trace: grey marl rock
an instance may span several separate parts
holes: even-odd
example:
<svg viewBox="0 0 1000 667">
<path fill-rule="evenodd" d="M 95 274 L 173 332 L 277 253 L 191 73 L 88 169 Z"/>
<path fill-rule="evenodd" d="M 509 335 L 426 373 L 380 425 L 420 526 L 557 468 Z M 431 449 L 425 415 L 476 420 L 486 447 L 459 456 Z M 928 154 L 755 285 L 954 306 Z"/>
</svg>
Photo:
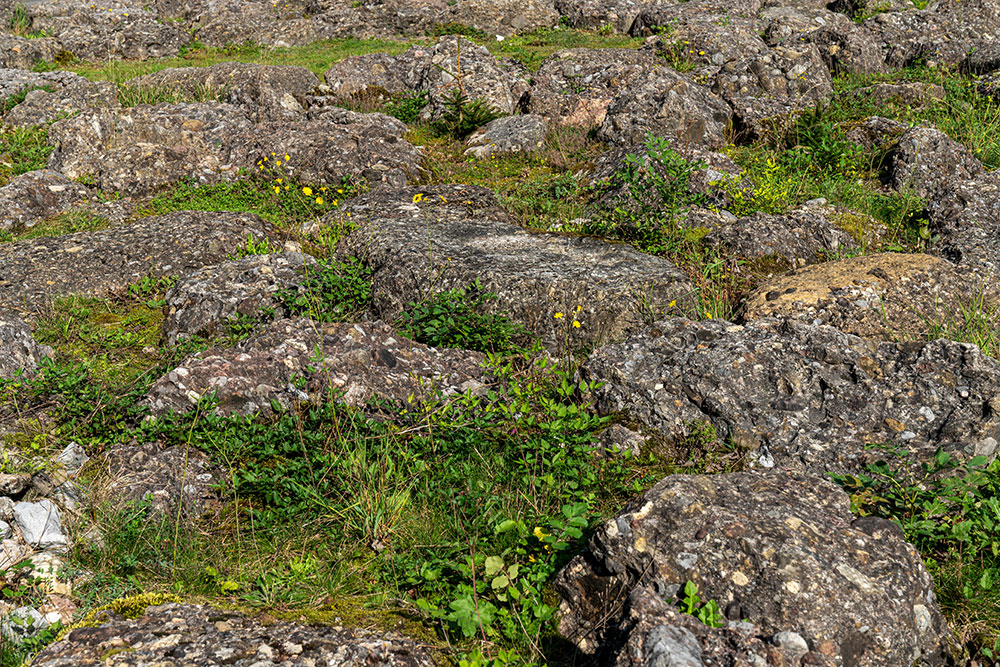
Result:
<svg viewBox="0 0 1000 667">
<path fill-rule="evenodd" d="M 274 300 L 275 293 L 282 289 L 294 288 L 305 280 L 305 269 L 317 265 L 312 257 L 294 251 L 277 254 L 255 255 L 205 268 L 188 275 L 166 293 L 167 314 L 162 331 L 169 345 L 175 345 L 178 341 L 195 335 L 210 338 L 217 334 L 226 321 L 238 315 L 256 317 L 261 309 L 276 308 L 279 304 Z"/>
<path fill-rule="evenodd" d="M 530 152 L 541 148 L 544 143 L 548 128 L 548 122 L 541 116 L 534 114 L 525 114 L 498 118 L 480 128 L 467 138 L 464 154 L 481 158 L 485 158 L 495 154 L 504 154 Z"/>
<path fill-rule="evenodd" d="M 820 55 L 828 70 L 833 74 L 857 73 L 862 74 L 880 73 L 886 71 L 881 43 L 869 30 L 851 20 L 849 16 L 822 8 L 812 8 L 801 6 L 773 6 L 762 9 L 757 21 L 764 24 L 763 39 L 770 46 L 788 46 L 805 43 L 816 45 Z"/>
<path fill-rule="evenodd" d="M 531 233 L 513 224 L 490 191 L 480 187 L 454 185 L 416 189 L 375 191 L 348 202 L 342 213 L 351 212 L 356 229 L 342 241 L 338 254 L 357 257 L 372 270 L 373 316 L 392 322 L 409 302 L 437 291 L 468 287 L 478 280 L 483 290 L 497 294 L 487 307 L 522 323 L 551 350 L 594 345 L 623 336 L 640 326 L 645 312 L 664 311 L 670 302 L 689 303 L 694 290 L 686 276 L 669 262 L 637 251 L 628 246 L 585 237 Z M 418 204 L 413 201 L 417 193 L 424 196 Z M 571 326 L 574 319 L 582 326 Z"/>
<path fill-rule="evenodd" d="M 141 89 L 169 88 L 179 90 L 189 95 L 212 93 L 220 101 L 244 108 L 249 117 L 258 122 L 273 120 L 296 120 L 305 112 L 303 105 L 306 96 L 314 91 L 320 84 L 319 79 L 309 70 L 303 67 L 277 66 L 230 62 L 205 67 L 171 68 L 127 80 L 126 84 Z"/>
<path fill-rule="evenodd" d="M 277 239 L 277 231 L 255 215 L 224 212 L 177 212 L 166 215 L 141 219 L 130 225 L 92 232 L 80 232 L 52 238 L 36 238 L 0 245 L 0 263 L 4 268 L 0 288 L 0 308 L 38 312 L 55 296 L 70 294 L 104 296 L 123 290 L 146 275 L 179 277 L 223 260 L 252 234 L 258 239 Z"/>
<path fill-rule="evenodd" d="M 99 625 L 74 629 L 61 640 L 49 646 L 33 660 L 35 667 L 77 667 L 102 663 L 110 641 L 119 637 L 131 650 L 115 653 L 115 664 L 121 667 L 136 667 L 180 661 L 192 665 L 230 664 L 235 665 L 364 665 L 374 667 L 431 667 L 440 659 L 433 650 L 414 640 L 388 633 L 340 627 L 315 627 L 286 622 L 269 623 L 205 605 L 168 604 L 146 608 L 144 616 L 131 620 L 110 612 L 102 612 Z"/>
<path fill-rule="evenodd" d="M 272 412 L 272 401 L 291 409 L 298 401 L 317 400 L 331 390 L 343 391 L 342 401 L 362 409 L 373 396 L 405 405 L 410 397 L 432 398 L 436 389 L 447 394 L 482 390 L 489 379 L 480 366 L 484 355 L 472 351 L 430 348 L 402 337 L 383 322 L 345 323 L 318 323 L 304 318 L 277 320 L 262 333 L 241 342 L 231 349 L 213 349 L 187 357 L 179 366 L 156 381 L 149 392 L 148 401 L 154 415 L 192 410 L 201 398 L 215 392 L 218 403 L 216 413 L 246 415 Z"/>
<path fill-rule="evenodd" d="M 939 239 L 930 247 L 929 252 L 975 272 L 979 280 L 986 284 L 994 283 L 1000 274 L 1000 181 L 994 171 L 966 180 L 960 178 L 944 182 L 929 203 L 928 212 L 932 234 Z"/>
<path fill-rule="evenodd" d="M 12 379 L 20 375 L 31 375 L 42 358 L 53 356 L 53 351 L 50 347 L 38 344 L 35 340 L 28 325 L 21 319 L 13 313 L 5 310 L 0 310 L 0 378 Z"/>
<path fill-rule="evenodd" d="M 628 32 L 641 10 L 648 5 L 656 4 L 659 0 L 554 0 L 555 7 L 570 26 L 577 28 L 591 29 L 609 25 L 621 32 Z"/>
<path fill-rule="evenodd" d="M 886 667 L 903 665 L 940 666 L 951 664 L 950 632 L 936 605 L 932 580 L 916 550 L 904 541 L 889 521 L 855 522 L 847 494 L 825 478 L 780 470 L 700 476 L 668 476 L 595 531 L 585 551 L 572 560 L 557 577 L 556 587 L 562 598 L 560 632 L 587 653 L 600 655 L 599 663 L 621 667 L 654 664 L 797 664 L 809 647 L 823 643 L 832 661 L 818 664 L 850 664 Z M 714 600 L 736 620 L 719 629 L 682 621 L 676 611 L 676 594 L 689 581 L 696 583 L 701 600 Z M 784 639 L 765 649 L 759 638 L 776 636 Z M 628 597 L 624 610 L 615 602 Z"/>
<path fill-rule="evenodd" d="M 6 185 L 0 187 L 0 229 L 7 231 L 22 231 L 31 227 L 38 221 L 57 215 L 88 199 L 90 193 L 87 187 L 79 183 L 68 179 L 58 172 L 47 170 L 38 170 L 19 175 Z"/>
<path fill-rule="evenodd" d="M 554 53 L 545 60 L 534 75 L 526 106 L 531 112 L 546 117 L 554 124 L 587 127 L 600 126 L 613 100 L 621 92 L 658 63 L 654 55 L 646 51 L 630 49 L 564 49 Z"/>
<path fill-rule="evenodd" d="M 53 62 L 60 59 L 68 59 L 67 57 L 72 55 L 62 47 L 58 40 L 52 38 L 30 39 L 9 34 L 0 33 L 0 67 L 23 70 L 25 74 L 30 74 L 29 70 L 35 67 L 38 62 Z"/>
<path fill-rule="evenodd" d="M 72 72 L 58 70 L 49 72 L 33 72 L 28 69 L 16 69 L 0 68 L 0 99 L 4 100 L 33 88 L 45 88 L 59 89 L 73 84 L 89 82 L 85 78 Z M 2 50 L 2 38 L 7 36 L 0 36 L 0 50 Z"/>
<path fill-rule="evenodd" d="M 137 7 L 129 11 L 94 11 L 84 4 L 85 11 L 78 11 L 68 15 L 57 15 L 33 20 L 33 27 L 46 32 L 60 45 L 61 49 L 82 60 L 98 61 L 112 59 L 127 59 L 141 60 L 176 56 L 182 47 L 191 42 L 193 38 L 189 30 L 174 22 L 159 22 L 152 12 L 143 11 Z"/>
<path fill-rule="evenodd" d="M 787 466 L 819 474 L 857 471 L 883 454 L 865 448 L 870 443 L 884 443 L 909 451 L 916 460 L 928 460 L 939 447 L 964 459 L 976 455 L 995 456 L 1000 438 L 1000 365 L 975 346 L 944 340 L 899 343 L 867 341 L 826 326 L 813 326 L 785 320 L 761 319 L 740 327 L 720 320 L 693 322 L 680 318 L 661 321 L 624 342 L 598 349 L 580 370 L 584 381 L 605 383 L 594 393 L 601 414 L 623 414 L 672 438 L 683 434 L 691 421 L 709 421 L 722 439 L 730 438 L 757 466 Z"/>
<path fill-rule="evenodd" d="M 14 520 L 20 530 L 25 542 L 31 547 L 42 550 L 62 548 L 68 546 L 69 541 L 62 528 L 60 512 L 52 501 L 44 499 L 36 503 L 28 502 L 17 503 L 14 507 Z"/>
</svg>

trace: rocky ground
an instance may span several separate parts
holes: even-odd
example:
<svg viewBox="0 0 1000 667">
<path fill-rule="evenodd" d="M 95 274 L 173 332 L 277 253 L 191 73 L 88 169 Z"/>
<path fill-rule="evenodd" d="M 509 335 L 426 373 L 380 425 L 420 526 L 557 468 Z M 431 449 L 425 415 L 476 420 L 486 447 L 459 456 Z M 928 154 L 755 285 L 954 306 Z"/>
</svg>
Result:
<svg viewBox="0 0 1000 667">
<path fill-rule="evenodd" d="M 1000 222 L 1000 5 L 995 1 L 626 0 L 126 1 L 2 0 L 0 21 L 0 666 L 576 664 L 706 667 L 988 665 L 1000 660 Z"/>
</svg>

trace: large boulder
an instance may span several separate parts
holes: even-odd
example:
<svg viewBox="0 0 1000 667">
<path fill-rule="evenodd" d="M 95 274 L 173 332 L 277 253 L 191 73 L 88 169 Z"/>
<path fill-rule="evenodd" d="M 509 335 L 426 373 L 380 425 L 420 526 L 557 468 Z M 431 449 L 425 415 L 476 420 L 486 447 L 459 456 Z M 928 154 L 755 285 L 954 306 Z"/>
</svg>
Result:
<svg viewBox="0 0 1000 667">
<path fill-rule="evenodd" d="M 649 71 L 635 79 L 630 86 L 620 91 L 610 105 L 598 134 L 600 138 L 613 144 L 632 145 L 644 142 L 650 134 L 710 148 L 722 145 L 732 111 L 724 101 L 706 89 L 668 67 L 661 67 Z"/>
<path fill-rule="evenodd" d="M 846 15 L 823 8 L 810 8 L 802 6 L 774 6 L 761 10 L 759 21 L 766 24 L 762 37 L 770 47 L 793 45 L 805 43 L 815 45 L 826 67 L 833 74 L 866 74 L 881 73 L 886 71 L 881 43 L 869 30 L 853 21 Z"/>
<path fill-rule="evenodd" d="M 137 618 L 129 619 L 111 611 L 99 613 L 96 623 L 74 629 L 34 658 L 33 664 L 39 667 L 64 667 L 102 664 L 113 650 L 114 663 L 121 667 L 171 664 L 177 661 L 192 665 L 231 664 L 235 665 L 296 664 L 308 665 L 362 664 L 374 667 L 430 667 L 436 663 L 434 654 L 418 642 L 392 634 L 340 627 L 315 627 L 286 622 L 266 622 L 206 605 L 167 604 L 149 607 Z M 127 645 L 128 651 L 114 650 Z"/>
<path fill-rule="evenodd" d="M 319 80 L 310 70 L 303 67 L 277 66 L 231 62 L 227 62 L 205 67 L 170 68 L 128 80 L 125 84 L 140 89 L 166 89 L 177 90 L 191 96 L 209 94 L 213 95 L 220 101 L 244 108 L 250 118 L 258 122 L 283 119 L 294 120 L 300 117 L 305 111 L 303 104 L 305 97 L 321 84 Z"/>
<path fill-rule="evenodd" d="M 881 253 L 818 264 L 776 277 L 760 286 L 744 303 L 744 318 L 749 320 L 771 317 L 796 320 L 803 323 L 829 325 L 849 334 L 887 340 L 920 340 L 939 336 L 948 337 L 950 332 L 960 330 L 966 323 L 965 315 L 972 312 L 991 313 L 1000 301 L 1000 291 L 994 283 L 984 284 L 968 271 L 939 258 L 920 254 Z"/>
<path fill-rule="evenodd" d="M 601 414 L 621 414 L 673 438 L 685 435 L 693 422 L 711 422 L 721 438 L 747 454 L 751 466 L 788 466 L 817 473 L 857 471 L 885 454 L 867 447 L 871 442 L 899 448 L 917 460 L 928 460 L 939 447 L 965 458 L 975 455 L 995 456 L 1000 440 L 1000 365 L 975 346 L 944 340 L 902 343 L 868 341 L 825 326 L 807 325 L 785 320 L 762 319 L 740 327 L 720 320 L 693 322 L 681 318 L 661 321 L 624 342 L 598 349 L 580 370 L 589 384 L 603 383 L 593 394 Z"/>
<path fill-rule="evenodd" d="M 485 159 L 489 156 L 536 151 L 543 146 L 548 130 L 548 123 L 546 119 L 536 114 L 525 114 L 521 115 L 501 117 L 488 123 L 470 135 L 466 141 L 467 147 L 463 154 Z"/>
<path fill-rule="evenodd" d="M 342 392 L 342 400 L 353 407 L 366 408 L 369 400 L 375 398 L 405 405 L 411 397 L 432 399 L 436 390 L 448 394 L 483 390 L 488 379 L 481 367 L 484 355 L 471 351 L 431 348 L 404 338 L 383 322 L 349 323 L 318 323 L 304 318 L 276 320 L 264 332 L 239 343 L 233 349 L 214 349 L 188 356 L 179 366 L 156 381 L 149 392 L 148 402 L 154 415 L 193 410 L 202 399 L 214 393 L 217 402 L 216 413 L 248 415 L 271 412 L 275 404 L 287 410 L 299 402 L 324 398 L 330 390 Z"/>
<path fill-rule="evenodd" d="M 259 161 L 275 153 L 293 156 L 286 169 L 300 180 L 314 184 L 324 183 L 340 185 L 344 178 L 354 177 L 376 183 L 386 181 L 398 186 L 422 172 L 423 157 L 419 150 L 401 138 L 407 129 L 402 123 L 382 114 L 363 114 L 342 110 L 314 120 L 254 122 L 244 109 L 227 103 L 204 103 L 143 105 L 128 109 L 86 112 L 54 124 L 49 131 L 49 141 L 57 147 L 50 158 L 50 167 L 72 178 L 89 177 L 103 190 L 133 195 L 145 193 L 189 177 L 203 184 L 236 178 L 240 169 L 257 171 Z"/>
<path fill-rule="evenodd" d="M 59 89 L 74 84 L 88 82 L 85 78 L 77 74 L 65 71 L 33 72 L 28 69 L 14 69 L 0 68 L 0 99 L 5 100 L 33 89 L 47 88 L 52 89 Z M 0 41 L 0 51 L 4 50 Z"/>
<path fill-rule="evenodd" d="M 556 586 L 562 597 L 560 632 L 587 653 L 600 655 L 599 663 L 616 666 L 729 664 L 736 665 L 865 665 L 871 667 L 951 665 L 950 633 L 935 601 L 933 583 L 918 552 L 903 539 L 901 529 L 885 519 L 852 517 L 848 495 L 823 477 L 777 471 L 702 476 L 670 475 L 596 530 L 584 552 L 572 560 L 559 575 Z M 715 601 L 724 615 L 722 628 L 697 627 L 678 613 L 686 583 L 695 583 L 701 602 Z"/>
<path fill-rule="evenodd" d="M 972 179 L 984 171 L 984 165 L 966 147 L 939 130 L 928 127 L 917 127 L 906 131 L 898 139 L 887 159 L 887 174 L 890 185 L 898 191 L 911 191 L 919 196 L 930 199 L 940 191 L 959 182 Z"/>
<path fill-rule="evenodd" d="M 103 296 L 119 292 L 146 276 L 183 276 L 200 268 L 220 263 L 252 234 L 257 238 L 277 239 L 277 231 L 255 215 L 234 213 L 179 212 L 142 219 L 130 225 L 92 232 L 80 232 L 52 238 L 36 238 L 0 245 L 0 263 L 5 267 L 0 286 L 0 307 L 37 312 L 47 306 L 53 297 L 69 294 Z"/>
<path fill-rule="evenodd" d="M 144 11 L 139 7 L 125 8 L 119 7 L 117 11 L 81 5 L 73 14 L 33 18 L 33 29 L 44 31 L 60 45 L 61 49 L 81 60 L 97 61 L 111 59 L 127 59 L 142 60 L 175 56 L 193 39 L 189 30 L 174 22 L 160 22 L 152 11 Z"/>
<path fill-rule="evenodd" d="M 358 257 L 372 271 L 373 316 L 392 322 L 409 302 L 442 290 L 468 287 L 477 281 L 483 290 L 497 294 L 488 308 L 507 315 L 538 336 L 550 350 L 566 352 L 621 337 L 641 326 L 644 317 L 666 310 L 671 302 L 689 302 L 694 290 L 686 276 L 666 260 L 639 252 L 627 246 L 579 236 L 531 233 L 513 224 L 489 190 L 473 186 L 438 186 L 422 189 L 382 190 L 351 200 L 344 209 L 357 227 L 337 249 L 341 255 Z"/>
<path fill-rule="evenodd" d="M 9 379 L 29 375 L 37 368 L 39 362 L 45 357 L 50 357 L 54 351 L 48 346 L 38 344 L 32 335 L 30 327 L 22 320 L 12 313 L 5 311 L 0 311 L 0 378 Z"/>
<path fill-rule="evenodd" d="M 196 271 L 181 280 L 166 293 L 167 314 L 163 327 L 164 336 L 170 345 L 175 345 L 179 340 L 193 336 L 211 338 L 218 334 L 228 320 L 239 316 L 258 318 L 261 310 L 280 308 L 274 296 L 280 289 L 293 289 L 306 279 L 306 270 L 317 265 L 313 258 L 300 252 L 287 252 L 275 254 L 253 255 Z"/>
<path fill-rule="evenodd" d="M 951 181 L 941 186 L 927 206 L 931 232 L 938 240 L 930 247 L 929 252 L 975 272 L 978 278 L 985 283 L 996 280 L 1000 273 L 1000 207 L 1000 178 L 993 172 L 981 174 L 972 179 Z"/>
<path fill-rule="evenodd" d="M 657 64 L 656 58 L 649 52 L 630 49 L 565 49 L 556 52 L 544 61 L 533 77 L 527 105 L 530 112 L 544 116 L 555 124 L 588 127 L 601 125 L 612 102 L 623 89 L 627 89 L 638 78 Z"/>
<path fill-rule="evenodd" d="M 71 83 L 55 90 L 33 90 L 27 93 L 24 100 L 10 111 L 4 118 L 4 122 L 10 125 L 22 127 L 45 125 L 76 114 L 84 110 L 115 109 L 120 107 L 117 88 L 112 82 L 91 82 L 85 80 Z"/>
<path fill-rule="evenodd" d="M 90 195 L 88 188 L 80 183 L 69 180 L 60 173 L 48 170 L 39 170 L 25 173 L 16 177 L 8 184 L 0 188 L 0 230 L 9 231 L 20 231 L 31 227 L 38 221 L 58 214 L 86 200 Z"/>
<path fill-rule="evenodd" d="M 577 28 L 590 29 L 610 26 L 621 32 L 627 32 L 643 8 L 649 5 L 656 4 L 660 0 L 555 0 L 554 5 L 568 25 Z"/>
</svg>

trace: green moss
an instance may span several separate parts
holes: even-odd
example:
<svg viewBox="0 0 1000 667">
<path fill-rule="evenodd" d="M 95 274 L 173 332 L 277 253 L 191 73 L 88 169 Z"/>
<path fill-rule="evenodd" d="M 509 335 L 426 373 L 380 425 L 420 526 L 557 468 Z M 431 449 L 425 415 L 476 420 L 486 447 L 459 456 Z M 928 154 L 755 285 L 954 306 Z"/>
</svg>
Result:
<svg viewBox="0 0 1000 667">
<path fill-rule="evenodd" d="M 359 597 L 341 597 L 326 608 L 288 611 L 271 611 L 270 615 L 279 620 L 318 626 L 341 626 L 365 629 L 382 632 L 393 632 L 432 645 L 437 645 L 441 642 L 433 630 L 424 625 L 420 620 L 397 609 L 373 609 L 365 606 L 367 598 Z"/>
</svg>

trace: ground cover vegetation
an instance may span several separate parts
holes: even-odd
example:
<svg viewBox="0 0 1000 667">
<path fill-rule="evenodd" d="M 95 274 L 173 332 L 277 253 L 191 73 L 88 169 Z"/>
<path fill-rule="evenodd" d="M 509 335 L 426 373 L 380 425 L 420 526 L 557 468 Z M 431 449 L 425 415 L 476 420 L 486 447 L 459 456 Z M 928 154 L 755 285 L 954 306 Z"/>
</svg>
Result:
<svg viewBox="0 0 1000 667">
<path fill-rule="evenodd" d="M 149 276 L 113 297 L 58 299 L 34 329 L 39 341 L 56 349 L 35 378 L 2 382 L 3 407 L 25 427 L 5 451 L 5 470 L 35 469 L 72 439 L 98 454 L 121 442 L 172 444 L 205 453 L 226 470 L 225 506 L 194 522 L 154 512 L 148 503 L 93 508 L 103 538 L 76 545 L 71 565 L 93 573 L 89 583 L 75 593 L 86 611 L 141 592 L 209 599 L 232 607 L 266 609 L 274 616 L 399 628 L 452 650 L 466 665 L 556 663 L 565 652 L 551 626 L 556 607 L 550 580 L 597 522 L 668 472 L 728 472 L 744 465 L 730 443 L 720 442 L 711 426 L 691 424 L 686 440 L 636 455 L 595 456 L 597 434 L 611 420 L 592 416 L 571 355 L 551 360 L 517 324 L 484 308 L 493 296 L 475 284 L 410 303 L 395 324 L 402 333 L 429 345 L 481 350 L 498 382 L 488 394 L 443 397 L 398 408 L 392 425 L 345 406 L 338 395 L 266 418 L 219 417 L 209 396 L 190 414 L 149 421 L 140 400 L 154 380 L 184 356 L 214 343 L 195 338 L 172 350 L 162 345 L 163 297 L 173 280 Z M 580 174 L 605 148 L 587 129 L 555 128 L 540 151 L 524 156 L 466 157 L 461 139 L 468 129 L 419 122 L 420 95 L 383 102 L 380 108 L 410 125 L 409 140 L 424 147 L 431 182 L 477 184 L 496 191 L 508 212 L 525 227 L 610 238 L 670 259 L 694 280 L 699 296 L 688 317 L 739 319 L 742 299 L 772 271 L 766 261 L 725 258 L 702 242 L 707 230 L 685 224 L 689 209 L 714 206 L 715 197 L 687 187 L 700 165 L 655 136 L 634 151 L 617 175 L 631 204 L 594 210 L 605 189 Z M 803 114 L 783 132 L 725 150 L 744 172 L 713 186 L 733 214 L 783 213 L 818 196 L 869 216 L 886 227 L 880 241 L 858 251 L 918 252 L 929 241 L 923 199 L 889 190 L 880 182 L 884 151 L 856 146 L 845 137 L 851 124 L 874 113 L 910 123 L 930 122 L 966 145 L 990 168 L 1000 167 L 1000 106 L 973 92 L 974 81 L 956 70 L 915 68 L 878 76 L 837 78 L 834 101 Z M 988 659 L 1000 654 L 1000 544 L 994 534 L 1000 515 L 997 464 L 975 459 L 963 465 L 942 454 L 921 468 L 875 464 L 864 475 L 836 477 L 851 495 L 856 513 L 891 518 L 921 551 L 936 581 L 939 600 L 957 630 Z M 293 179 L 293 157 L 276 154 L 236 181 L 204 186 L 182 182 L 143 201 L 139 216 L 194 209 L 255 212 L 296 238 L 303 224 L 327 214 L 363 188 L 350 182 L 332 190 Z M 359 52 L 402 52 L 411 42 L 339 39 L 297 49 L 192 47 L 173 60 L 70 66 L 87 77 L 116 81 L 172 66 L 206 65 L 230 60 L 302 65 L 320 73 L 339 59 Z M 322 243 L 306 245 L 320 259 L 302 291 L 278 296 L 286 310 L 319 321 L 351 321 L 370 300 L 370 275 L 354 260 L 331 259 L 331 250 L 350 224 L 347 218 Z M 637 39 L 555 28 L 487 44 L 494 52 L 519 58 L 532 69 L 557 48 L 572 46 L 638 46 Z M 46 164 L 45 130 L 5 130 L 0 135 L 0 178 L 7 179 Z M 847 93 L 877 81 L 919 81 L 944 86 L 946 97 L 921 108 L 871 103 Z M 972 303 L 960 322 L 941 322 L 932 333 L 976 343 L 997 357 L 996 312 Z M 0 241 L 103 227 L 104 218 L 79 214 L 57 218 Z M 709 624 L 718 623 L 718 607 L 686 585 L 677 607 Z M 259 320 L 237 317 L 215 343 L 229 344 L 252 333 Z M 18 665 L 36 646 L 0 653 L 0 665 Z M 276 250 L 251 238 L 233 256 Z M 460 26 L 445 26 L 441 32 L 470 34 Z M 9 594 L 31 594 L 31 582 Z M 164 100 L 132 97 L 133 103 Z"/>
</svg>

